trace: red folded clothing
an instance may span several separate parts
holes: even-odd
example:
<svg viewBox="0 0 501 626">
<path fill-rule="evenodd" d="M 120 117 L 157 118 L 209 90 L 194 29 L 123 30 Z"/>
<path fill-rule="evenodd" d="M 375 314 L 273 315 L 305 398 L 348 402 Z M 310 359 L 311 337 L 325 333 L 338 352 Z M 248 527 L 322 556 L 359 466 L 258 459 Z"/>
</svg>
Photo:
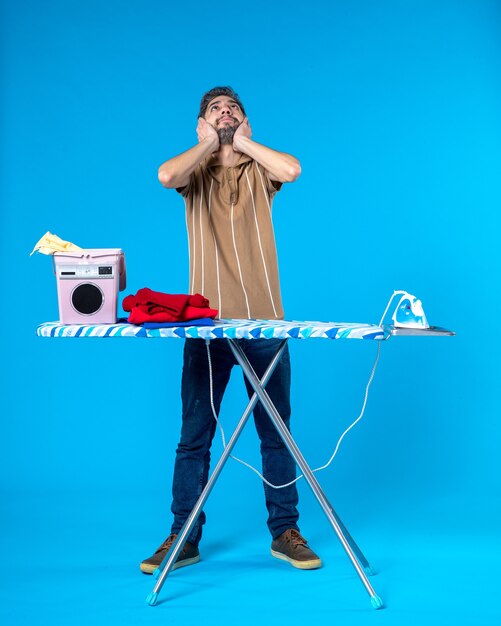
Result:
<svg viewBox="0 0 501 626">
<path fill-rule="evenodd" d="M 199 318 L 217 318 L 218 311 L 210 308 L 208 299 L 200 294 L 189 295 L 179 294 L 167 294 L 160 292 L 156 292 L 148 288 L 142 288 L 134 295 L 130 295 L 124 298 L 122 305 L 125 311 L 130 312 L 128 322 L 135 324 L 141 324 L 145 322 L 167 322 L 186 321 Z"/>
</svg>

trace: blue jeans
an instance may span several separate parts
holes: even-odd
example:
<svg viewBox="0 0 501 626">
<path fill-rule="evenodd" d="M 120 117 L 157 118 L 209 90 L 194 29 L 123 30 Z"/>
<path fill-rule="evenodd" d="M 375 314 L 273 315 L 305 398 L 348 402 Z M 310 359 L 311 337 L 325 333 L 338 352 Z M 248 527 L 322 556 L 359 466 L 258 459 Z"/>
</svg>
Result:
<svg viewBox="0 0 501 626">
<path fill-rule="evenodd" d="M 210 386 L 207 350 L 205 341 L 200 339 L 189 339 L 185 341 L 182 383 L 182 426 L 180 443 L 177 448 L 173 480 L 173 499 L 171 509 L 175 518 L 170 532 L 179 533 L 207 483 L 210 463 L 210 450 L 216 426 L 210 402 Z M 277 485 L 288 483 L 296 477 L 296 467 L 293 459 L 259 401 L 254 408 L 254 419 L 261 446 L 263 476 L 271 483 Z M 299 516 L 297 509 L 298 496 L 295 484 L 282 489 L 275 489 L 264 484 L 265 499 L 269 515 L 267 523 L 273 539 L 289 528 L 299 529 L 297 523 Z M 210 340 L 210 351 L 212 367 L 214 407 L 218 416 L 221 403 L 233 366 L 237 364 L 228 342 L 223 339 Z M 290 421 L 290 359 L 287 345 L 266 387 L 266 389 L 288 429 Z M 270 339 L 241 340 L 239 343 L 260 380 L 282 341 Z M 206 518 L 202 511 L 188 538 L 191 544 L 198 545 Z M 245 379 L 248 396 L 252 397 L 254 391 Z"/>
</svg>

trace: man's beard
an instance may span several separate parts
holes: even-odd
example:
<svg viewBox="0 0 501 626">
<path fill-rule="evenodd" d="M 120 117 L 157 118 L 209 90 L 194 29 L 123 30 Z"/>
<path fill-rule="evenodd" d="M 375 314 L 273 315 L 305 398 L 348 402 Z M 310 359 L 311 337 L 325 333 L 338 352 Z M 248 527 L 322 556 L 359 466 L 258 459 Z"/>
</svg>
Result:
<svg viewBox="0 0 501 626">
<path fill-rule="evenodd" d="M 220 145 L 230 145 L 233 143 L 233 139 L 235 132 L 239 125 L 238 123 L 237 125 L 233 126 L 226 125 L 221 128 L 217 129 L 217 132 L 219 137 Z"/>
</svg>

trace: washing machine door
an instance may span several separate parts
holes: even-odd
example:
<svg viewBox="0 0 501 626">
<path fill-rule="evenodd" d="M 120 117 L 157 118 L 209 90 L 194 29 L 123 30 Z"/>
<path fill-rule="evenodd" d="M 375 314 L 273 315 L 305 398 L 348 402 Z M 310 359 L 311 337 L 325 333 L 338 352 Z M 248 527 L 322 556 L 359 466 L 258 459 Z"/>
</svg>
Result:
<svg viewBox="0 0 501 626">
<path fill-rule="evenodd" d="M 93 283 L 82 283 L 75 287 L 71 295 L 71 303 L 75 311 L 83 315 L 93 315 L 101 309 L 104 303 L 104 294 L 100 287 Z"/>
</svg>

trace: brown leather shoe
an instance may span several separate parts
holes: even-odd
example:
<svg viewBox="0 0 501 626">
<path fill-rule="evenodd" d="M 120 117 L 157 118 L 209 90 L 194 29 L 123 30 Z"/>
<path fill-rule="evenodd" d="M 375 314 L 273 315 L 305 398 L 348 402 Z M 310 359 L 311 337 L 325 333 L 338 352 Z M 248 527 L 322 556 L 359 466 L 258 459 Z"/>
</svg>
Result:
<svg viewBox="0 0 501 626">
<path fill-rule="evenodd" d="M 169 536 L 156 551 L 153 556 L 141 562 L 140 569 L 143 573 L 152 574 L 157 569 L 177 538 L 177 534 L 172 533 Z M 178 568 L 196 563 L 200 561 L 199 549 L 187 541 L 184 545 L 175 563 L 172 568 L 173 571 Z"/>
<path fill-rule="evenodd" d="M 271 550 L 271 554 L 276 558 L 287 561 L 294 567 L 307 570 L 320 568 L 323 565 L 321 559 L 308 547 L 306 539 L 295 529 L 289 529 L 272 541 Z"/>
</svg>

